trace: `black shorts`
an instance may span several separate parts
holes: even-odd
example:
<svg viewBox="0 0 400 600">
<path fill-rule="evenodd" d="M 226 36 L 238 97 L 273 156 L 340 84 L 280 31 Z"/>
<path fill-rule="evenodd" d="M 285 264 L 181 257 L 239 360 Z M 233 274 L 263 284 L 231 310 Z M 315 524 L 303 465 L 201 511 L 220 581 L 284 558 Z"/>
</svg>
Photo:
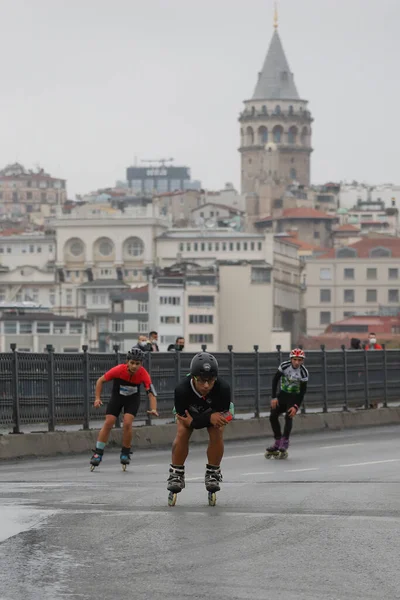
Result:
<svg viewBox="0 0 400 600">
<path fill-rule="evenodd" d="M 141 394 L 137 393 L 130 396 L 123 396 L 117 395 L 112 397 L 107 406 L 106 415 L 112 415 L 118 417 L 123 410 L 125 414 L 130 414 L 136 417 L 140 404 L 140 395 Z"/>
</svg>

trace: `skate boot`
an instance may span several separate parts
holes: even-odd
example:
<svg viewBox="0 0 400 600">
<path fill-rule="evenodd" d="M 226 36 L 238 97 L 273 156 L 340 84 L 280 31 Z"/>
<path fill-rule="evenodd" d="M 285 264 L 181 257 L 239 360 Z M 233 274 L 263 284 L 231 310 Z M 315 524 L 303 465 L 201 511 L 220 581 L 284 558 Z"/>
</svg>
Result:
<svg viewBox="0 0 400 600">
<path fill-rule="evenodd" d="M 131 448 L 122 447 L 120 457 L 120 462 L 122 466 L 122 470 L 125 471 L 127 467 L 130 463 L 130 460 Z"/>
<path fill-rule="evenodd" d="M 206 465 L 205 481 L 205 485 L 208 492 L 208 501 L 210 506 L 215 506 L 216 502 L 216 492 L 220 491 L 220 484 L 222 481 L 222 475 L 220 467 L 210 465 Z"/>
<path fill-rule="evenodd" d="M 181 492 L 185 487 L 185 471 L 184 466 L 176 466 L 170 465 L 169 476 L 167 482 L 167 490 L 169 491 L 168 502 L 168 506 L 175 506 L 177 498 L 177 494 Z"/>
<path fill-rule="evenodd" d="M 279 457 L 280 453 L 280 449 L 281 439 L 275 439 L 275 440 L 274 444 L 267 448 L 264 455 L 266 459 L 277 458 Z"/>
<path fill-rule="evenodd" d="M 279 453 L 279 458 L 282 459 L 286 459 L 288 456 L 289 439 L 285 437 L 282 437 L 280 442 Z"/>
<path fill-rule="evenodd" d="M 94 472 L 95 467 L 99 466 L 100 462 L 101 463 L 104 451 L 105 450 L 101 449 L 97 448 L 98 449 L 93 450 L 94 453 L 90 461 L 90 470 Z"/>
</svg>

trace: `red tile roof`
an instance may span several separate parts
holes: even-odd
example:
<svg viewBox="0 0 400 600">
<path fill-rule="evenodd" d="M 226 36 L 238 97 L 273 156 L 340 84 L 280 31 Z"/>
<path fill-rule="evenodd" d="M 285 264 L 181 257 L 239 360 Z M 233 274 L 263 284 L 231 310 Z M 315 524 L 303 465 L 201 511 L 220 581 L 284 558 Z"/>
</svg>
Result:
<svg viewBox="0 0 400 600">
<path fill-rule="evenodd" d="M 285 209 L 281 216 L 274 216 L 270 215 L 256 222 L 256 224 L 260 224 L 266 222 L 278 220 L 293 219 L 308 219 L 331 220 L 338 218 L 334 215 L 330 215 L 325 212 L 313 208 L 301 207 L 295 208 Z"/>
<path fill-rule="evenodd" d="M 357 257 L 362 258 L 369 258 L 370 251 L 374 248 L 382 247 L 391 250 L 392 258 L 400 258 L 400 237 L 377 237 L 375 238 L 364 238 L 357 242 L 348 246 L 349 247 L 355 249 L 357 252 Z M 332 249 L 328 252 L 318 257 L 319 259 L 336 258 L 336 249 Z"/>
<path fill-rule="evenodd" d="M 344 224 L 335 228 L 334 229 L 335 232 L 339 231 L 343 231 L 344 232 L 346 231 L 353 232 L 351 231 L 358 232 L 360 231 L 360 228 L 355 226 L 351 224 Z"/>
</svg>

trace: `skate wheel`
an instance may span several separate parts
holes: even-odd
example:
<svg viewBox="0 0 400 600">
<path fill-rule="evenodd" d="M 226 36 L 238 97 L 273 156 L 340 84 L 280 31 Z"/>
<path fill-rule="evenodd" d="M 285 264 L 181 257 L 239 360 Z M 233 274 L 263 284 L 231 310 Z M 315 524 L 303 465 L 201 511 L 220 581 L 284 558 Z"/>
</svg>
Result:
<svg viewBox="0 0 400 600">
<path fill-rule="evenodd" d="M 172 492 L 170 492 L 168 498 L 168 505 L 171 507 L 175 506 L 177 499 L 177 494 Z"/>
<path fill-rule="evenodd" d="M 265 455 L 264 455 L 266 459 L 271 459 L 272 455 L 270 453 L 266 452 L 265 451 Z"/>
<path fill-rule="evenodd" d="M 126 464 L 122 464 L 122 470 L 125 471 L 126 471 L 127 465 Z"/>
<path fill-rule="evenodd" d="M 216 493 L 214 492 L 209 492 L 208 495 L 208 502 L 209 506 L 215 506 L 216 504 Z"/>
<path fill-rule="evenodd" d="M 90 466 L 90 470 L 92 473 L 95 469 L 95 467 L 92 463 Z"/>
</svg>

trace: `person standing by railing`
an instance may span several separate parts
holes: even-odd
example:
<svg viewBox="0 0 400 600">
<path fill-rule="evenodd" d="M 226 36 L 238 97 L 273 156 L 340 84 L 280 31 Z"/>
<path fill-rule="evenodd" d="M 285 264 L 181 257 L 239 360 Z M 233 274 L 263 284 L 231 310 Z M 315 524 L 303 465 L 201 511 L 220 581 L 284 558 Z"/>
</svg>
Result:
<svg viewBox="0 0 400 600">
<path fill-rule="evenodd" d="M 377 343 L 376 334 L 372 332 L 370 333 L 369 334 L 369 339 L 368 343 L 365 348 L 367 350 L 383 350 L 383 347 L 379 344 Z"/>
<path fill-rule="evenodd" d="M 305 357 L 304 351 L 300 348 L 294 348 L 290 354 L 290 360 L 281 363 L 273 379 L 272 386 L 272 397 L 271 404 L 270 421 L 275 440 L 273 445 L 267 448 L 265 454 L 266 458 L 276 457 L 277 458 L 286 458 L 288 455 L 289 439 L 293 423 L 293 419 L 300 407 L 306 392 L 309 375 L 307 370 L 303 364 Z M 279 421 L 279 415 L 285 413 L 285 426 L 282 438 L 281 427 Z M 280 380 L 280 391 L 277 395 L 278 384 Z"/>
</svg>

